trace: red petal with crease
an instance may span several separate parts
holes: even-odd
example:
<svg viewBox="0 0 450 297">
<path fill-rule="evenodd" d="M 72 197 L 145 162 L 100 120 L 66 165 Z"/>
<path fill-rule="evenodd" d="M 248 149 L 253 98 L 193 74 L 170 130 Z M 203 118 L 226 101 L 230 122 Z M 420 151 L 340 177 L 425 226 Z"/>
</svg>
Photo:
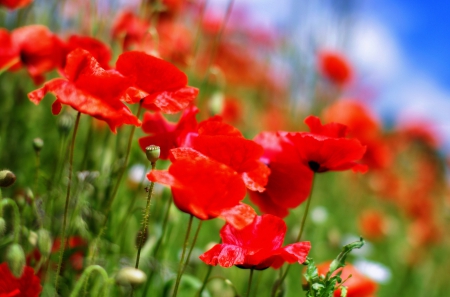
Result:
<svg viewBox="0 0 450 297">
<path fill-rule="evenodd" d="M 237 173 L 226 165 L 217 162 L 191 149 L 173 149 L 171 152 L 171 161 L 173 162 L 168 171 L 174 179 L 171 185 L 175 205 L 182 211 L 193 215 L 202 220 L 212 219 L 219 216 L 225 210 L 237 205 L 245 196 L 245 186 Z M 160 181 L 153 178 L 153 173 L 149 173 L 149 179 L 164 183 L 164 180 Z"/>
<path fill-rule="evenodd" d="M 241 203 L 231 208 L 222 211 L 220 217 L 224 219 L 227 223 L 231 225 L 237 229 L 241 229 L 252 223 L 256 216 L 255 210 L 251 206 Z"/>
<path fill-rule="evenodd" d="M 140 126 L 140 122 L 123 103 L 119 101 L 107 103 L 105 101 L 80 90 L 71 82 L 61 79 L 54 79 L 45 84 L 43 87 L 32 92 L 28 95 L 31 101 L 35 103 L 39 102 L 47 92 L 53 93 L 58 99 L 58 103 L 69 105 L 79 112 L 90 115 L 96 118 L 107 122 L 113 132 L 115 132 L 117 127 L 123 124 L 131 124 L 136 126 Z M 58 109 L 55 107 L 54 111 Z"/>
<path fill-rule="evenodd" d="M 228 223 L 221 229 L 220 233 L 222 240 L 222 244 L 217 245 L 199 257 L 201 260 L 210 265 L 220 265 L 224 267 L 228 267 L 235 265 L 242 268 L 265 269 L 271 266 L 278 269 L 284 261 L 291 263 L 298 262 L 302 264 L 305 260 L 310 248 L 309 242 L 304 242 L 292 244 L 282 248 L 282 245 L 286 231 L 286 225 L 281 218 L 269 214 L 255 217 L 252 223 L 241 229 L 237 229 Z"/>
<path fill-rule="evenodd" d="M 74 50 L 78 48 L 83 49 L 87 51 L 97 60 L 101 67 L 105 69 L 109 69 L 109 62 L 111 58 L 112 54 L 110 49 L 107 45 L 96 39 L 88 36 L 71 35 L 68 40 L 66 47 L 67 52 L 69 53 Z"/>
<path fill-rule="evenodd" d="M 151 94 L 145 97 L 143 103 L 143 107 L 153 110 L 155 105 L 160 110 L 165 113 L 170 114 L 176 113 L 185 108 L 197 97 L 199 90 L 193 87 L 184 87 L 174 91 L 165 91 Z"/>
<path fill-rule="evenodd" d="M 147 54 L 143 52 L 131 51 L 120 55 L 116 65 L 117 70 L 124 75 L 133 79 L 137 87 L 149 94 L 158 93 L 166 91 L 174 91 L 183 88 L 187 85 L 187 76 L 175 66 L 172 64 L 163 60 Z"/>
</svg>

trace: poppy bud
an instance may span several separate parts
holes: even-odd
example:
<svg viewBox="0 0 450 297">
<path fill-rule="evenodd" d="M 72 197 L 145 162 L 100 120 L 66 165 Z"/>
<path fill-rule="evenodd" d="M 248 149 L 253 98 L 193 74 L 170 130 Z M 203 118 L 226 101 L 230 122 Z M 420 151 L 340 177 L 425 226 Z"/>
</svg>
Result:
<svg viewBox="0 0 450 297">
<path fill-rule="evenodd" d="M 142 271 L 138 269 L 131 267 L 123 267 L 117 274 L 115 278 L 116 283 L 120 285 L 126 286 L 128 285 L 135 286 L 140 285 L 146 282 L 147 278 L 146 274 Z"/>
<path fill-rule="evenodd" d="M 7 170 L 1 170 L 0 173 L 0 187 L 6 187 L 4 188 L 11 186 L 16 180 L 16 176 L 11 171 Z"/>
<path fill-rule="evenodd" d="M 145 150 L 146 152 L 147 159 L 152 163 L 154 163 L 159 159 L 160 153 L 160 147 L 155 145 L 149 145 L 151 146 L 147 146 Z"/>
<path fill-rule="evenodd" d="M 67 135 L 70 131 L 74 124 L 74 120 L 72 116 L 71 115 L 67 113 L 64 113 L 60 116 L 58 124 L 59 132 L 64 135 Z"/>
<path fill-rule="evenodd" d="M 224 97 L 223 93 L 219 92 L 215 92 L 211 97 L 209 103 L 209 108 L 211 115 L 214 115 L 221 114 L 224 108 Z"/>
<path fill-rule="evenodd" d="M 5 220 L 1 217 L 0 218 L 0 239 L 3 236 L 6 230 L 6 224 Z"/>
<path fill-rule="evenodd" d="M 44 143 L 42 139 L 40 138 L 36 138 L 34 139 L 33 140 L 33 147 L 36 153 L 39 153 L 43 147 Z"/>
<path fill-rule="evenodd" d="M 37 232 L 38 237 L 37 242 L 37 246 L 40 252 L 44 257 L 48 257 L 50 254 L 52 246 L 52 240 L 50 234 L 47 230 L 43 229 L 39 229 Z"/>
<path fill-rule="evenodd" d="M 28 242 L 34 247 L 35 247 L 37 243 L 38 237 L 37 233 L 33 231 L 29 231 L 28 234 Z"/>
<path fill-rule="evenodd" d="M 18 278 L 22 275 L 25 264 L 25 256 L 24 252 L 22 248 L 19 244 L 15 243 L 14 243 L 10 245 L 6 254 L 6 263 L 7 261 L 9 267 L 12 274 Z"/>
</svg>

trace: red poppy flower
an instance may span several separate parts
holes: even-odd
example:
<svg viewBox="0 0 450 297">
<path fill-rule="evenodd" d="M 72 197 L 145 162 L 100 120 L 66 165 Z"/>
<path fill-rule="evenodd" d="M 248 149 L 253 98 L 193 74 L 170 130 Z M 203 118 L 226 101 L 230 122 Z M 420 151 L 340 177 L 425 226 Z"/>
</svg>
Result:
<svg viewBox="0 0 450 297">
<path fill-rule="evenodd" d="M 10 35 L 5 29 L 0 29 L 0 68 L 8 67 L 11 70 L 18 70 L 21 65 L 25 66 L 28 72 L 36 84 L 40 84 L 44 79 L 43 74 L 56 68 L 61 66 L 64 58 L 63 44 L 56 35 L 49 31 L 47 27 L 40 25 L 30 25 L 13 30 Z M 11 65 L 15 61 L 18 63 Z"/>
<path fill-rule="evenodd" d="M 113 132 L 116 132 L 116 128 L 124 124 L 131 124 L 139 127 L 140 122 L 120 100 L 124 98 L 126 90 L 131 86 L 130 80 L 124 77 L 115 70 L 104 70 L 90 53 L 81 49 L 76 49 L 68 55 L 65 71 L 68 80 L 59 78 L 47 82 L 43 87 L 28 94 L 29 98 L 33 103 L 38 104 L 43 98 L 47 92 L 53 93 L 57 98 L 52 107 L 53 114 L 58 114 L 62 108 L 61 104 L 69 105 L 78 111 L 82 113 L 90 115 L 100 120 L 107 122 Z"/>
<path fill-rule="evenodd" d="M 74 50 L 78 48 L 83 49 L 87 51 L 95 58 L 102 68 L 106 69 L 110 68 L 109 64 L 112 54 L 110 49 L 107 45 L 96 39 L 91 37 L 85 36 L 71 35 L 68 40 L 66 46 L 66 53 L 69 53 Z"/>
<path fill-rule="evenodd" d="M 6 67 L 12 67 L 11 63 L 14 63 L 15 58 L 17 61 L 19 58 L 17 49 L 13 44 L 13 42 L 10 34 L 6 29 L 0 28 L 0 70 L 1 70 Z"/>
<path fill-rule="evenodd" d="M 336 52 L 326 51 L 322 51 L 319 55 L 318 67 L 321 74 L 332 82 L 340 86 L 342 86 L 349 83 L 352 77 L 352 70 L 351 66 L 347 60 L 340 54 Z"/>
<path fill-rule="evenodd" d="M 116 65 L 117 70 L 125 76 L 132 80 L 136 91 L 128 93 L 132 101 L 136 102 L 143 99 L 142 107 L 155 110 L 160 110 L 164 113 L 175 113 L 185 108 L 195 99 L 198 94 L 197 88 L 187 86 L 187 76 L 176 67 L 170 63 L 142 52 L 131 51 L 120 55 Z"/>
<path fill-rule="evenodd" d="M 33 270 L 31 267 L 25 266 L 22 274 L 20 278 L 16 278 L 11 272 L 6 262 L 0 265 L 0 296 L 5 297 L 38 297 L 42 290 L 40 283 L 40 279 L 35 275 Z"/>
<path fill-rule="evenodd" d="M 4 6 L 10 9 L 16 9 L 24 7 L 28 5 L 34 1 L 32 0 L 0 0 L 0 6 Z"/>
<path fill-rule="evenodd" d="M 307 199 L 311 190 L 313 176 L 314 172 L 304 165 L 292 143 L 286 137 L 286 133 L 263 132 L 256 136 L 254 141 L 259 144 L 264 148 L 264 153 L 260 160 L 270 168 L 270 173 L 266 187 L 264 192 L 249 191 L 250 198 L 259 208 L 263 213 L 267 213 L 283 217 L 287 216 L 290 208 L 295 208 Z"/>
<path fill-rule="evenodd" d="M 342 280 L 346 280 L 343 285 L 347 287 L 347 297 L 371 297 L 376 292 L 378 287 L 377 283 L 362 274 L 351 265 L 346 263 L 346 266 L 334 272 L 335 274 L 342 270 L 341 277 Z M 319 275 L 325 275 L 328 273 L 331 262 L 332 261 L 320 264 L 317 266 Z M 334 293 L 334 297 L 341 297 L 341 290 L 337 289 Z M 350 274 L 352 276 L 349 278 Z"/>
<path fill-rule="evenodd" d="M 222 244 L 217 244 L 211 249 L 200 256 L 200 259 L 207 264 L 215 266 L 218 264 L 223 267 L 230 267 L 234 265 L 241 268 L 262 270 L 270 267 L 277 268 L 281 267 L 284 262 L 293 263 L 297 262 L 301 264 L 305 261 L 310 249 L 310 242 L 301 242 L 292 244 L 282 247 L 286 230 L 286 225 L 283 220 L 270 214 L 257 216 L 251 224 L 239 230 L 228 224 L 221 229 L 220 234 L 222 240 Z"/>
<path fill-rule="evenodd" d="M 207 220 L 221 216 L 224 211 L 227 215 L 224 217 L 229 217 L 230 213 L 230 209 L 239 205 L 241 200 L 245 197 L 245 186 L 239 174 L 231 168 L 208 157 L 190 148 L 177 148 L 170 150 L 170 160 L 173 162 L 167 171 L 152 170 L 147 176 L 149 180 L 170 186 L 172 191 L 174 203 L 181 211 L 188 213 L 202 220 Z"/>
<path fill-rule="evenodd" d="M 141 43 L 142 39 L 147 35 L 150 25 L 147 21 L 140 19 L 131 12 L 129 11 L 124 11 L 118 15 L 112 26 L 112 38 L 117 39 L 123 38 L 123 49 L 127 50 L 133 45 Z"/>
<path fill-rule="evenodd" d="M 142 126 L 142 130 L 146 133 L 152 134 L 149 136 L 143 137 L 139 139 L 139 144 L 143 151 L 148 145 L 155 145 L 159 146 L 161 151 L 160 156 L 161 159 L 167 159 L 169 155 L 169 150 L 173 148 L 179 147 L 186 134 L 196 130 L 197 126 L 197 122 L 195 117 L 198 111 L 196 107 L 192 106 L 184 111 L 178 123 L 174 124 L 167 121 L 160 112 L 152 113 L 148 112 L 144 113 L 144 118 Z"/>
<path fill-rule="evenodd" d="M 367 166 L 355 162 L 362 158 L 367 148 L 361 144 L 357 139 L 349 139 L 345 138 L 347 126 L 337 123 L 330 123 L 322 126 L 319 118 L 314 116 L 310 116 L 305 119 L 305 123 L 309 126 L 311 133 L 289 133 L 285 136 L 292 142 L 305 166 L 306 164 L 312 171 L 317 172 L 335 171 L 352 169 L 353 171 L 366 172 Z"/>
<path fill-rule="evenodd" d="M 248 140 L 243 137 L 239 130 L 230 125 L 223 123 L 221 117 L 214 117 L 200 123 L 198 127 L 198 133 L 189 133 L 186 138 L 184 145 L 190 147 L 215 160 L 230 167 L 240 174 L 247 188 L 254 191 L 264 191 L 265 187 L 270 170 L 259 160 L 263 153 L 263 148 L 252 140 Z"/>
</svg>

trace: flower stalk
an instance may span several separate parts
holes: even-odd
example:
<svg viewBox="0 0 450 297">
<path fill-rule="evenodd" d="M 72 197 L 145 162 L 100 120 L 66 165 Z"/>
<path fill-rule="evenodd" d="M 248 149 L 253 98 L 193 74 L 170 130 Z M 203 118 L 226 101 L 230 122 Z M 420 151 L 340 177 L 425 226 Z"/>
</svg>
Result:
<svg viewBox="0 0 450 297">
<path fill-rule="evenodd" d="M 59 278 L 62 264 L 66 241 L 66 233 L 67 217 L 68 209 L 70 198 L 71 187 L 73 166 L 73 160 L 75 141 L 80 119 L 81 114 L 82 113 L 78 112 L 76 120 L 72 137 L 72 140 L 70 145 L 69 162 L 68 184 L 67 189 L 65 202 L 63 222 L 61 234 L 61 244 L 59 254 L 59 259 L 55 279 L 55 296 L 57 296 L 57 292 L 59 283 Z"/>
</svg>

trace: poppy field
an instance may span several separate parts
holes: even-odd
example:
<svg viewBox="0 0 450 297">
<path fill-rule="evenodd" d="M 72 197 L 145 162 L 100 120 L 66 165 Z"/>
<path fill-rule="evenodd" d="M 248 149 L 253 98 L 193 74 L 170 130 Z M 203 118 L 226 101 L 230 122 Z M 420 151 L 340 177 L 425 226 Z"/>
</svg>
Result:
<svg viewBox="0 0 450 297">
<path fill-rule="evenodd" d="M 448 160 L 438 135 L 424 122 L 414 120 L 404 125 L 387 125 L 365 99 L 348 95 L 358 88 L 359 71 L 343 51 L 319 45 L 308 55 L 296 48 L 292 37 L 249 26 L 242 10 L 239 23 L 232 15 L 239 13 L 238 1 L 228 0 L 220 16 L 209 12 L 210 1 L 168 0 L 131 1 L 128 6 L 118 1 L 62 0 L 0 0 L 0 297 L 68 296 L 291 297 L 335 297 L 448 296 L 449 261 L 450 189 L 448 183 Z"/>
</svg>

